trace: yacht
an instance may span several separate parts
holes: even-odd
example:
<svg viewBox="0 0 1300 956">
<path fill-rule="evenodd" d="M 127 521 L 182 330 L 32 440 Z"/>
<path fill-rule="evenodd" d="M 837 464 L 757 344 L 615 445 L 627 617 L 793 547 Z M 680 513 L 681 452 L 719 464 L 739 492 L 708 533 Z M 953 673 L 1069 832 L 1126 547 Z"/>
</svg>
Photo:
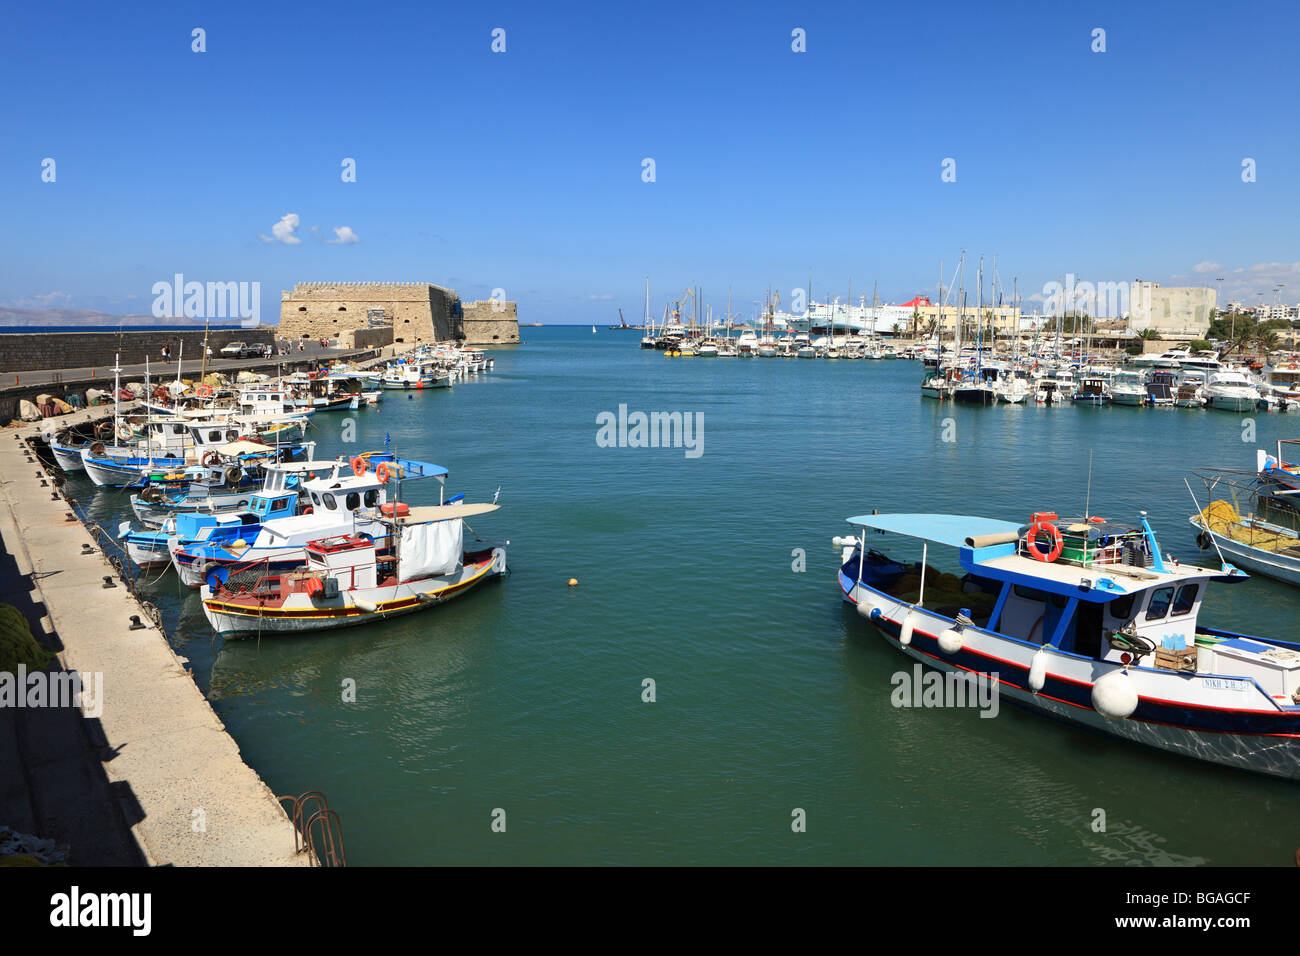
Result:
<svg viewBox="0 0 1300 956">
<path fill-rule="evenodd" d="M 1259 388 L 1241 371 L 1230 370 L 1211 373 L 1204 388 L 1204 392 L 1207 405 L 1212 408 L 1236 412 L 1244 412 L 1253 410 L 1257 407 L 1260 397 Z"/>
</svg>

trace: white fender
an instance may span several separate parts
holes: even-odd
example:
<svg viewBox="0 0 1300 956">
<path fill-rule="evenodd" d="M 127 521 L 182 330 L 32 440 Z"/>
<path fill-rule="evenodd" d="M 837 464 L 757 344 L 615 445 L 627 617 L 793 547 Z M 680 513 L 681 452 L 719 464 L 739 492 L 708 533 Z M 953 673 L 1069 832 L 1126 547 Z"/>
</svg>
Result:
<svg viewBox="0 0 1300 956">
<path fill-rule="evenodd" d="M 1108 719 L 1119 720 L 1127 718 L 1135 711 L 1138 704 L 1138 695 L 1135 683 L 1125 670 L 1116 670 L 1106 674 L 1095 682 L 1091 695 L 1092 704 L 1097 712 Z"/>
<path fill-rule="evenodd" d="M 1028 679 L 1028 686 L 1036 693 L 1041 690 L 1045 684 L 1047 660 L 1047 653 L 1045 648 L 1040 648 L 1033 656 L 1029 670 Z"/>
<path fill-rule="evenodd" d="M 859 597 L 857 603 L 857 613 L 864 618 L 871 619 L 872 615 L 878 609 L 871 602 L 864 597 Z"/>
<path fill-rule="evenodd" d="M 376 604 L 366 600 L 353 597 L 352 602 L 353 606 L 362 611 L 368 613 L 372 613 L 376 612 L 378 608 Z"/>
<path fill-rule="evenodd" d="M 905 615 L 902 621 L 900 629 L 900 644 L 906 646 L 910 644 L 912 639 L 914 628 L 911 611 L 909 610 Z"/>
<path fill-rule="evenodd" d="M 941 651 L 947 654 L 953 654 L 961 649 L 963 642 L 963 638 L 961 632 L 954 628 L 949 628 L 942 631 L 938 637 L 938 643 Z"/>
</svg>

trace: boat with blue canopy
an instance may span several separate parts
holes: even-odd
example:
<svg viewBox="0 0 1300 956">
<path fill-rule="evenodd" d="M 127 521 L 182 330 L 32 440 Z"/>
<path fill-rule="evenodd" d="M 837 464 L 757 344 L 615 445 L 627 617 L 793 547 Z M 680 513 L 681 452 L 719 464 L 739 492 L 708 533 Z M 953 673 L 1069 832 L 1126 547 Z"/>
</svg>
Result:
<svg viewBox="0 0 1300 956">
<path fill-rule="evenodd" d="M 868 514 L 847 518 L 857 534 L 833 539 L 842 552 L 838 580 L 842 598 L 904 654 L 940 671 L 989 679 L 1011 701 L 1061 720 L 1130 741 L 1198 759 L 1287 778 L 1300 778 L 1300 644 L 1207 627 L 1197 620 L 1211 583 L 1243 581 L 1248 575 L 1226 562 L 1215 568 L 1184 564 L 1162 551 L 1143 511 L 1135 523 L 1114 522 L 1088 515 L 1070 520 L 1044 511 L 1022 521 L 949 514 Z M 944 573 L 931 562 L 932 545 L 955 550 L 959 573 Z M 868 545 L 874 534 L 901 536 L 903 553 L 888 555 Z"/>
</svg>

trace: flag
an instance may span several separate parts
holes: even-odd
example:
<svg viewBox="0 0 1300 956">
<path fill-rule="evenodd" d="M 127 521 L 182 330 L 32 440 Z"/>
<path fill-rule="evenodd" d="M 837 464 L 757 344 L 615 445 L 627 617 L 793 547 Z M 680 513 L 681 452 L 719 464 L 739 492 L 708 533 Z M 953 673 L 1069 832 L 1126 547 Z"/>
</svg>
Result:
<svg viewBox="0 0 1300 956">
<path fill-rule="evenodd" d="M 385 446 L 387 450 L 391 444 L 391 438 L 390 434 L 386 431 L 385 438 Z"/>
</svg>

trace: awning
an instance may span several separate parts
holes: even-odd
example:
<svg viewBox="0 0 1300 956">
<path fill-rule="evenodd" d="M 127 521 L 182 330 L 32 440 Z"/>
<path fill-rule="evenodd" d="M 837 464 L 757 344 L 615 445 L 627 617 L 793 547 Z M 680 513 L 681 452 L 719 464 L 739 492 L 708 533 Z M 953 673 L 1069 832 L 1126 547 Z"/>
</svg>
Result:
<svg viewBox="0 0 1300 956">
<path fill-rule="evenodd" d="M 500 506 L 488 503 L 464 503 L 438 506 L 417 506 L 409 508 L 409 514 L 398 517 L 409 523 L 421 523 L 471 517 L 499 510 Z"/>
<path fill-rule="evenodd" d="M 1021 527 L 1020 523 L 985 517 L 962 515 L 936 514 L 896 514 L 862 515 L 847 519 L 850 524 L 938 543 L 958 548 L 964 547 L 966 539 L 986 535 L 1017 533 Z"/>
</svg>

